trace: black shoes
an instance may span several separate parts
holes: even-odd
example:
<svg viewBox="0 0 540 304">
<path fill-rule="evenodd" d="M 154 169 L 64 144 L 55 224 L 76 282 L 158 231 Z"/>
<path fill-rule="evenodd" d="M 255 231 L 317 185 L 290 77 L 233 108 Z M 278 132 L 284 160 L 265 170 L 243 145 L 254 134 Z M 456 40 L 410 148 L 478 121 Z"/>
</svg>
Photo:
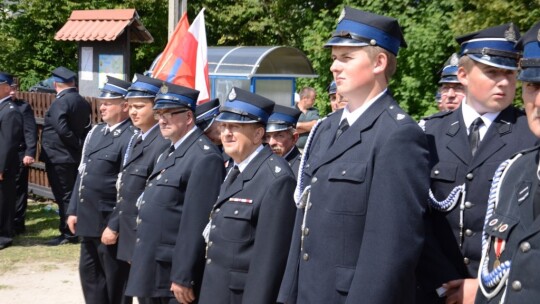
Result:
<svg viewBox="0 0 540 304">
<path fill-rule="evenodd" d="M 0 237 L 0 250 L 1 250 L 8 247 L 12 245 L 12 239 L 7 237 Z"/>
<path fill-rule="evenodd" d="M 49 246 L 57 246 L 66 244 L 71 243 L 75 244 L 79 242 L 78 238 L 77 236 L 65 235 L 61 235 L 59 236 L 54 238 L 46 242 L 45 244 Z"/>
</svg>

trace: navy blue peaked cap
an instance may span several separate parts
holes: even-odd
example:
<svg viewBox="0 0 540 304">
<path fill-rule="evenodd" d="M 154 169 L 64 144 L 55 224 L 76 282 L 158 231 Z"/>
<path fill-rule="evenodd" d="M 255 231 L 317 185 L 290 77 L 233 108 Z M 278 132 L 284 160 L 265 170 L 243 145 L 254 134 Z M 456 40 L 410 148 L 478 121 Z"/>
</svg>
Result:
<svg viewBox="0 0 540 304">
<path fill-rule="evenodd" d="M 338 46 L 379 46 L 383 48 L 397 56 L 400 47 L 406 47 L 407 45 L 404 38 L 399 24 L 397 20 L 393 18 L 364 11 L 349 7 L 345 7 L 339 17 L 337 26 L 330 39 L 325 45 L 325 47 Z"/>
<path fill-rule="evenodd" d="M 447 60 L 444 65 L 444 66 L 441 71 L 441 77 L 439 81 L 439 84 L 448 83 L 460 83 L 457 77 L 458 65 L 459 58 L 457 54 L 453 53 Z"/>
<path fill-rule="evenodd" d="M 337 86 L 335 81 L 332 81 L 328 87 L 327 90 L 329 95 L 336 94 L 337 92 Z"/>
<path fill-rule="evenodd" d="M 520 54 L 515 46 L 520 37 L 519 31 L 512 23 L 508 23 L 474 32 L 456 38 L 456 41 L 461 45 L 460 56 L 468 55 L 473 60 L 488 65 L 503 69 L 517 70 Z"/>
<path fill-rule="evenodd" d="M 11 74 L 4 72 L 0 72 L 0 84 L 4 84 L 6 83 L 11 86 L 13 83 L 13 76 Z"/>
<path fill-rule="evenodd" d="M 55 82 L 62 83 L 66 83 L 74 81 L 77 74 L 74 72 L 66 68 L 66 67 L 62 66 L 58 67 L 52 71 L 52 76 Z"/>
<path fill-rule="evenodd" d="M 125 98 L 155 98 L 161 87 L 164 81 L 150 77 L 138 73 L 135 74 L 131 86 L 128 88 L 128 92 Z"/>
<path fill-rule="evenodd" d="M 248 91 L 235 87 L 233 87 L 230 92 L 226 101 L 220 109 L 220 113 L 216 121 L 243 123 L 259 123 L 266 124 L 270 115 L 271 115 L 275 104 L 272 100 Z"/>
<path fill-rule="evenodd" d="M 195 111 L 199 91 L 186 87 L 178 85 L 173 84 L 168 82 L 164 82 L 155 98 L 155 104 L 153 108 L 155 110 L 161 109 L 176 108 L 180 108 L 184 107 L 189 109 Z"/>
<path fill-rule="evenodd" d="M 131 83 L 111 76 L 107 76 L 107 81 L 104 85 L 101 91 L 99 98 L 106 99 L 112 99 L 125 98 L 126 94 L 128 93 L 128 89 L 131 85 Z"/>
<path fill-rule="evenodd" d="M 266 132 L 274 132 L 286 130 L 290 128 L 295 128 L 297 123 L 298 119 L 302 112 L 295 108 L 279 105 L 275 105 L 273 112 L 269 118 L 266 127 Z"/>
<path fill-rule="evenodd" d="M 219 113 L 220 103 L 219 99 L 216 98 L 209 101 L 196 106 L 195 112 L 196 120 L 196 124 L 201 130 L 206 131 L 213 123 L 215 119 Z"/>
<path fill-rule="evenodd" d="M 520 64 L 521 70 L 518 79 L 522 81 L 531 82 L 540 82 L 540 22 L 538 22 L 530 29 L 526 32 L 522 38 L 518 41 L 517 48 L 522 51 L 522 58 Z"/>
</svg>

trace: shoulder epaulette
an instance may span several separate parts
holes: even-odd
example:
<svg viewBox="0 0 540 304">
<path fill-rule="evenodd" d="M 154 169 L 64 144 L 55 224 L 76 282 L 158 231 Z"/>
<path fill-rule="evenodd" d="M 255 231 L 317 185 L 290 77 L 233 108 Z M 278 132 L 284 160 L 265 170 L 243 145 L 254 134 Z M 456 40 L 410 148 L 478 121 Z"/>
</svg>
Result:
<svg viewBox="0 0 540 304">
<path fill-rule="evenodd" d="M 201 137 L 199 137 L 196 142 L 196 143 L 201 150 L 205 153 L 209 153 L 213 150 L 210 142 L 206 140 Z"/>
<path fill-rule="evenodd" d="M 284 166 L 282 162 L 277 161 L 277 159 L 276 159 L 278 156 L 273 155 L 268 159 L 267 164 L 271 172 L 273 173 L 275 177 L 278 177 L 284 174 L 288 168 L 282 167 Z M 286 164 L 287 166 L 289 165 L 287 164 Z"/>
</svg>

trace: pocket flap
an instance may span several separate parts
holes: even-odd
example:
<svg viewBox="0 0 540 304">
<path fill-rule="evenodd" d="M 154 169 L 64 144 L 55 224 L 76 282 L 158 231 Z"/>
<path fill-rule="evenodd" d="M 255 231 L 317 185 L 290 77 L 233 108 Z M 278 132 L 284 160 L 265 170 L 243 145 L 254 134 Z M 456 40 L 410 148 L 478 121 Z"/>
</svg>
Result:
<svg viewBox="0 0 540 304">
<path fill-rule="evenodd" d="M 354 277 L 355 272 L 355 268 L 348 268 L 344 267 L 336 266 L 336 277 L 335 286 L 337 291 L 348 293 Z"/>
<path fill-rule="evenodd" d="M 360 183 L 364 181 L 367 169 L 367 165 L 363 163 L 349 164 L 351 163 L 342 163 L 334 165 L 329 173 L 329 180 L 346 180 Z"/>
<path fill-rule="evenodd" d="M 115 161 L 118 159 L 119 153 L 115 151 L 101 151 L 97 157 L 98 159 L 103 160 L 111 161 Z"/>
<path fill-rule="evenodd" d="M 98 206 L 97 207 L 99 211 L 103 211 L 110 212 L 113 210 L 116 205 L 116 201 L 99 200 L 98 202 Z"/>
<path fill-rule="evenodd" d="M 133 164 L 129 166 L 129 173 L 133 175 L 141 176 L 145 177 L 148 176 L 148 166 Z"/>
<path fill-rule="evenodd" d="M 229 288 L 233 290 L 244 290 L 247 274 L 248 273 L 244 272 L 231 271 L 230 273 Z"/>
<path fill-rule="evenodd" d="M 457 164 L 445 162 L 438 162 L 431 170 L 431 178 L 434 179 L 447 181 L 451 181 L 451 182 L 455 181 L 457 173 L 458 168 Z"/>
<path fill-rule="evenodd" d="M 156 261 L 171 262 L 172 262 L 173 248 L 175 248 L 171 245 L 161 244 L 156 248 L 155 259 Z"/>
<path fill-rule="evenodd" d="M 486 229 L 486 233 L 491 236 L 496 237 L 500 239 L 507 240 L 508 236 L 513 228 L 519 223 L 519 220 L 498 214 L 495 212 L 488 222 Z"/>
<path fill-rule="evenodd" d="M 233 203 L 227 208 L 222 208 L 221 211 L 223 212 L 223 216 L 227 218 L 232 218 L 245 220 L 249 220 L 251 219 L 253 210 L 253 206 L 251 205 L 235 203 Z"/>
</svg>

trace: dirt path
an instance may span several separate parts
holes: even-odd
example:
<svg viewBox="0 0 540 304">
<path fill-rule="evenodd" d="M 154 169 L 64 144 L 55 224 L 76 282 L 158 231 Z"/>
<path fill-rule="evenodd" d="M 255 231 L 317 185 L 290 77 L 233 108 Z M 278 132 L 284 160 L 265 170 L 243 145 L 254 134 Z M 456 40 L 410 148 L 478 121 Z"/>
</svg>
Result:
<svg viewBox="0 0 540 304">
<path fill-rule="evenodd" d="M 38 262 L 29 264 L 16 264 L 12 270 L 8 271 L 0 276 L 0 304 L 28 304 L 32 303 L 49 304 L 71 304 L 84 303 L 76 263 L 72 262 L 60 265 L 57 265 L 49 263 Z"/>
</svg>

